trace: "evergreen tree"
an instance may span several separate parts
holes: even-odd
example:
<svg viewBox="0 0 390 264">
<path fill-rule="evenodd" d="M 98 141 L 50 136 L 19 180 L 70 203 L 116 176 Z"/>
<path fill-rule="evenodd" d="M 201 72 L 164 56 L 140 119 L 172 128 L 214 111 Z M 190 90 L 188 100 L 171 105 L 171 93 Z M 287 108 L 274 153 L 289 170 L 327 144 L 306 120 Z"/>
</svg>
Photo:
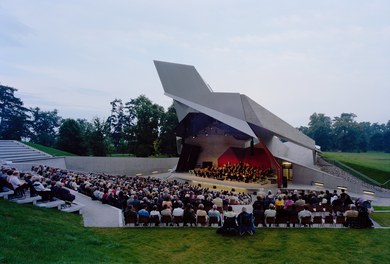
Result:
<svg viewBox="0 0 390 264">
<path fill-rule="evenodd" d="M 14 93 L 18 90 L 11 87 L 0 85 L 0 139 L 16 140 L 20 140 L 28 135 L 27 121 L 29 117 L 29 110 L 23 106 L 23 102 L 19 98 L 15 97 Z"/>
</svg>

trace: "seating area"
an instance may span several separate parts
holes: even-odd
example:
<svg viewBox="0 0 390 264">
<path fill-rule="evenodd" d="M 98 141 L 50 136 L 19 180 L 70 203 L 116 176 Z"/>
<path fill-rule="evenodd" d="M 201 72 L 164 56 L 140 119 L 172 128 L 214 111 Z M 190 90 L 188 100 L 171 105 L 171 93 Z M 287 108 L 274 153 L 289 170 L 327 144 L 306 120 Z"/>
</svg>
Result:
<svg viewBox="0 0 390 264">
<path fill-rule="evenodd" d="M 74 202 L 74 196 L 66 189 L 62 188 L 62 183 L 60 182 L 51 181 L 51 179 L 46 179 L 39 175 L 35 175 L 34 172 L 20 172 L 14 168 L 6 166 L 0 166 L 0 198 L 2 198 L 18 204 L 24 204 L 31 203 L 39 207 L 52 208 L 57 208 L 62 211 L 67 212 L 80 212 L 84 206 L 82 204 Z M 38 188 L 45 188 L 42 190 Z M 42 183 L 46 185 L 45 187 Z"/>
<path fill-rule="evenodd" d="M 35 149 L 17 141 L 9 140 L 0 140 L 0 165 L 1 163 L 10 162 L 19 162 L 47 158 L 51 158 L 52 156 L 48 154 Z"/>
<path fill-rule="evenodd" d="M 344 190 L 338 191 L 313 191 L 279 190 L 274 194 L 270 189 L 266 192 L 261 188 L 256 194 L 256 201 L 252 202 L 252 195 L 243 193 L 236 194 L 230 191 L 218 191 L 178 182 L 176 180 L 170 181 L 149 177 L 135 177 L 117 176 L 102 174 L 74 172 L 46 166 L 33 166 L 30 172 L 21 172 L 5 166 L 1 166 L 0 197 L 19 203 L 32 203 L 40 207 L 57 208 L 65 212 L 81 211 L 83 205 L 74 201 L 74 195 L 67 189 L 72 189 L 89 196 L 93 200 L 114 206 L 122 210 L 124 226 L 166 226 L 183 227 L 187 226 L 206 227 L 224 227 L 227 216 L 236 216 L 241 209 L 245 209 L 253 218 L 253 228 L 273 228 L 320 227 L 338 228 L 343 227 L 364 228 L 373 227 L 369 216 L 372 209 L 370 202 L 359 199 L 353 200 Z M 44 189 L 37 190 L 38 185 Z"/>
</svg>

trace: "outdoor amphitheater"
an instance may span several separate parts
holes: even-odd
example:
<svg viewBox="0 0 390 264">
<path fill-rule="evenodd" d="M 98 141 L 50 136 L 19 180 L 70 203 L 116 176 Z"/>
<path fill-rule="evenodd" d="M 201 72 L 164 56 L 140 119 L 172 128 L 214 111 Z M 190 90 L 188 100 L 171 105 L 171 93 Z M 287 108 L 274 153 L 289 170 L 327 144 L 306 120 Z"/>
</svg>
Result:
<svg viewBox="0 0 390 264">
<path fill-rule="evenodd" d="M 164 238 L 164 231 L 171 236 L 184 236 L 183 240 L 177 241 L 181 260 L 191 258 L 191 262 L 198 263 L 216 262 L 222 259 L 227 262 L 236 262 L 246 254 L 234 256 L 235 261 L 226 256 L 233 254 L 224 251 L 225 257 L 217 256 L 210 257 L 210 261 L 193 260 L 193 253 L 183 253 L 196 244 L 184 238 L 195 234 L 205 236 L 211 241 L 220 238 L 224 242 L 234 244 L 239 240 L 250 251 L 276 247 L 280 237 L 272 235 L 289 236 L 290 242 L 300 237 L 308 244 L 314 235 L 317 240 L 338 240 L 348 230 L 357 230 L 356 237 L 364 236 L 364 230 L 388 230 L 369 217 L 376 206 L 388 206 L 390 202 L 390 193 L 388 189 L 368 184 L 320 158 L 320 150 L 314 141 L 245 95 L 237 93 L 214 93 L 193 66 L 159 61 L 154 62 L 166 95 L 173 99 L 179 122 L 175 132 L 179 158 L 128 158 L 67 156 L 63 157 L 54 157 L 30 147 L 18 141 L 0 140 L 1 180 L 0 197 L 19 205 L 21 209 L 35 214 L 52 212 L 55 208 L 68 215 L 80 214 L 84 228 L 92 228 L 94 235 L 122 237 L 122 242 L 113 247 L 119 248 L 136 238 L 138 242 L 145 238 L 158 241 Z M 251 239 L 257 238 L 273 245 L 260 245 L 258 249 Z M 43 211 L 34 211 L 22 204 L 33 204 Z M 96 262 L 119 262 L 115 258 L 105 261 L 100 259 Z M 334 256 L 332 262 L 338 262 L 343 256 Z M 172 262 L 171 258 L 165 261 L 155 259 L 150 262 Z M 288 255 L 283 257 L 283 263 L 290 260 Z M 304 261 L 298 263 L 306 263 L 311 257 L 310 253 Z M 69 217 L 57 215 L 57 220 Z M 315 230 L 322 233 L 311 233 L 307 230 Z M 154 244 L 152 251 L 161 246 Z M 248 257 L 240 262 L 249 262 Z M 152 253 L 149 257 L 161 255 Z M 11 212 L 6 212 L 4 220 Z M 81 262 L 91 262 L 90 258 Z M 147 262 L 138 258 L 137 262 Z M 72 215 L 70 222 L 75 221 Z"/>
</svg>

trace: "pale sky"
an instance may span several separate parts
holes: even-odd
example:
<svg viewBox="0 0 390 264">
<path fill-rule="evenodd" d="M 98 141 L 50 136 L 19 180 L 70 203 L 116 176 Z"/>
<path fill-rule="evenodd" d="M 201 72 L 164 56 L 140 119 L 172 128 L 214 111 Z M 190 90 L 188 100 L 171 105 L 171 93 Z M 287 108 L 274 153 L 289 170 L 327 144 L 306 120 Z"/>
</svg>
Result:
<svg viewBox="0 0 390 264">
<path fill-rule="evenodd" d="M 104 1 L 90 0 L 0 0 L 0 83 L 18 89 L 17 95 L 29 107 L 37 106 L 44 110 L 58 109 L 61 117 L 92 119 L 94 117 L 106 118 L 110 113 L 110 101 L 119 98 L 126 102 L 143 94 L 166 109 L 172 102 L 164 93 L 152 60 L 159 60 L 193 65 L 215 92 L 239 92 L 248 96 L 295 127 L 307 125 L 312 112 L 323 113 L 333 118 L 344 112 L 353 112 L 358 116 L 357 121 L 386 123 L 390 118 L 390 1 L 361 1 L 357 0 L 343 1 L 235 1 L 231 0 L 215 1 L 197 1 L 169 0 L 152 1 L 108 0 Z"/>
</svg>

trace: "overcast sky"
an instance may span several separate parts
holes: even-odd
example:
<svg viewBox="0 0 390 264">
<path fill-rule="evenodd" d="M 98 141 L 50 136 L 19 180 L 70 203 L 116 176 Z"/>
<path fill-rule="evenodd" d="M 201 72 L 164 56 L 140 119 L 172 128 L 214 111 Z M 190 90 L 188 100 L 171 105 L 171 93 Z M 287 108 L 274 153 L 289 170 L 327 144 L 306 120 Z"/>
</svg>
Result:
<svg viewBox="0 0 390 264">
<path fill-rule="evenodd" d="M 106 118 L 110 113 L 110 101 L 117 98 L 127 101 L 142 94 L 166 108 L 173 102 L 164 93 L 152 60 L 160 60 L 193 65 L 215 92 L 237 92 L 245 94 L 295 127 L 308 124 L 309 116 L 315 112 L 333 117 L 345 112 L 353 112 L 358 116 L 357 121 L 386 123 L 390 118 L 390 1 L 360 1 L 356 0 L 344 1 L 209 1 L 176 1 L 84 0 L 48 1 L 34 0 L 0 0 L 0 83 L 18 89 L 17 94 L 29 108 L 37 106 L 44 110 L 58 109 L 61 117 L 84 118 L 90 120 L 94 117 Z"/>
</svg>

